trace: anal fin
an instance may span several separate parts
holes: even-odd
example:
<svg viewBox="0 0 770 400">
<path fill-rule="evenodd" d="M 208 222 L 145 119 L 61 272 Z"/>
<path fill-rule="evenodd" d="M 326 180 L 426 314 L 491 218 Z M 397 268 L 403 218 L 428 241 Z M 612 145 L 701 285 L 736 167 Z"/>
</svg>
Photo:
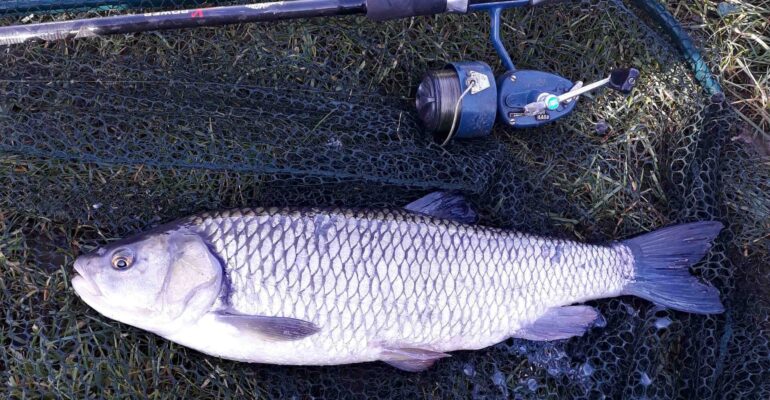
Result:
<svg viewBox="0 0 770 400">
<path fill-rule="evenodd" d="M 431 367 L 438 359 L 450 357 L 450 354 L 417 348 L 387 348 L 382 351 L 381 360 L 394 367 L 409 372 L 418 372 L 423 371 Z"/>
<path fill-rule="evenodd" d="M 583 305 L 567 306 L 551 308 L 543 315 L 531 324 L 519 330 L 512 336 L 524 339 L 542 341 L 547 341 L 565 339 L 577 336 L 582 336 L 592 325 L 599 315 L 598 311 L 592 307 Z"/>
</svg>

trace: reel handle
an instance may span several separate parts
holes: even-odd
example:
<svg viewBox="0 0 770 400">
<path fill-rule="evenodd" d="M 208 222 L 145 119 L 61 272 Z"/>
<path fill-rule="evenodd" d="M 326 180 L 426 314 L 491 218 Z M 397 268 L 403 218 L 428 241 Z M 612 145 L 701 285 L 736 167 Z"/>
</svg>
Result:
<svg viewBox="0 0 770 400">
<path fill-rule="evenodd" d="M 640 72 L 634 68 L 624 68 L 620 69 L 616 69 L 611 72 L 608 84 L 609 87 L 624 94 L 629 94 L 637 82 Z"/>
<path fill-rule="evenodd" d="M 595 82 L 585 86 L 579 81 L 568 91 L 560 95 L 547 92 L 543 92 L 538 95 L 535 101 L 528 104 L 524 107 L 525 114 L 530 116 L 537 115 L 550 111 L 556 110 L 564 104 L 572 101 L 581 95 L 605 86 L 618 91 L 624 94 L 629 94 L 637 82 L 640 72 L 634 68 L 624 68 L 613 70 L 608 78 Z"/>
</svg>

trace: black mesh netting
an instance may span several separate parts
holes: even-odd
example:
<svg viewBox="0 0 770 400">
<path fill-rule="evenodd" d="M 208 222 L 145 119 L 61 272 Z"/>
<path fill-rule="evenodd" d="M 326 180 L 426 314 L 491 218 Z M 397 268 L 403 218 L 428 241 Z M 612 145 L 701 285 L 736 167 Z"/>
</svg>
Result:
<svg viewBox="0 0 770 400">
<path fill-rule="evenodd" d="M 3 49 L 0 59 L 0 247 L 2 319 L 0 326 L 0 391 L 19 398 L 175 397 L 376 398 L 770 398 L 770 273 L 767 267 L 770 178 L 769 166 L 732 137 L 740 126 L 720 100 L 705 96 L 673 48 L 620 1 L 598 1 L 505 13 L 504 37 L 517 65 L 592 81 L 616 65 L 637 65 L 644 73 L 636 91 L 627 99 L 605 91 L 583 99 L 574 115 L 541 129 L 514 131 L 498 128 L 490 139 L 454 143 L 444 150 L 419 131 L 411 100 L 422 73 L 449 60 L 483 60 L 499 64 L 488 39 L 486 15 L 419 18 L 378 25 L 358 17 L 132 35 L 63 43 L 31 44 Z M 694 272 L 721 289 L 727 313 L 706 317 L 668 311 L 629 297 L 594 302 L 604 315 L 602 324 L 583 337 L 551 344 L 512 340 L 482 351 L 456 353 L 423 374 L 404 373 L 379 363 L 332 367 L 281 367 L 231 362 L 206 356 L 98 315 L 79 300 L 69 286 L 72 259 L 79 253 L 162 222 L 204 210 L 254 205 L 399 206 L 435 189 L 459 190 L 469 195 L 488 224 L 589 241 L 607 241 L 676 222 L 719 218 L 730 226 L 708 258 Z"/>
</svg>

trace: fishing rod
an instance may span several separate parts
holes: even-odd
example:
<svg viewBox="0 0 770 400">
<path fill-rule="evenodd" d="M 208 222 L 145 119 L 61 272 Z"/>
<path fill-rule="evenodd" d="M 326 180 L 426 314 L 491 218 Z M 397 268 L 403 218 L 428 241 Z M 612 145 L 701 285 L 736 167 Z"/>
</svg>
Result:
<svg viewBox="0 0 770 400">
<path fill-rule="evenodd" d="M 269 22 L 281 20 L 353 15 L 364 15 L 373 20 L 378 21 L 447 13 L 467 13 L 491 7 L 508 8 L 542 4 L 544 0 L 518 0 L 514 1 L 468 0 L 295 0 L 253 4 L 165 11 L 33 24 L 0 27 L 0 44 L 17 44 L 32 40 L 55 40 L 172 29 L 189 28 L 255 22 Z"/>
<path fill-rule="evenodd" d="M 551 4 L 561 0 L 291 0 L 266 3 L 166 11 L 0 27 L 0 45 L 10 45 L 33 41 L 61 40 L 150 31 L 296 19 L 354 15 L 364 15 L 373 21 L 380 21 L 448 13 L 465 14 L 476 12 L 488 12 L 490 16 L 491 40 L 506 70 L 504 74 L 496 78 L 490 66 L 480 61 L 465 61 L 449 63 L 443 70 L 428 72 L 417 90 L 416 103 L 419 117 L 425 129 L 444 145 L 454 138 L 469 138 L 489 135 L 496 120 L 503 124 L 516 128 L 529 128 L 549 123 L 565 116 L 573 111 L 580 95 L 605 86 L 629 94 L 639 76 L 639 71 L 632 68 L 614 70 L 606 79 L 586 86 L 549 72 L 526 70 L 517 70 L 501 39 L 500 30 L 502 11 L 506 9 Z"/>
</svg>

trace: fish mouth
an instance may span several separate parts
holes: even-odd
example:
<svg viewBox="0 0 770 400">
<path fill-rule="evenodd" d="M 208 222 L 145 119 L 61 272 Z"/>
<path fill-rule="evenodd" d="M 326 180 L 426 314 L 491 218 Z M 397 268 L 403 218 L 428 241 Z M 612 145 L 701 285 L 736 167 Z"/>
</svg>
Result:
<svg viewBox="0 0 770 400">
<path fill-rule="evenodd" d="M 74 290 L 80 297 L 85 299 L 88 298 L 100 297 L 103 295 L 95 283 L 88 275 L 84 273 L 84 269 L 80 260 L 75 260 L 74 267 L 75 274 L 73 277 L 71 282 Z"/>
</svg>

